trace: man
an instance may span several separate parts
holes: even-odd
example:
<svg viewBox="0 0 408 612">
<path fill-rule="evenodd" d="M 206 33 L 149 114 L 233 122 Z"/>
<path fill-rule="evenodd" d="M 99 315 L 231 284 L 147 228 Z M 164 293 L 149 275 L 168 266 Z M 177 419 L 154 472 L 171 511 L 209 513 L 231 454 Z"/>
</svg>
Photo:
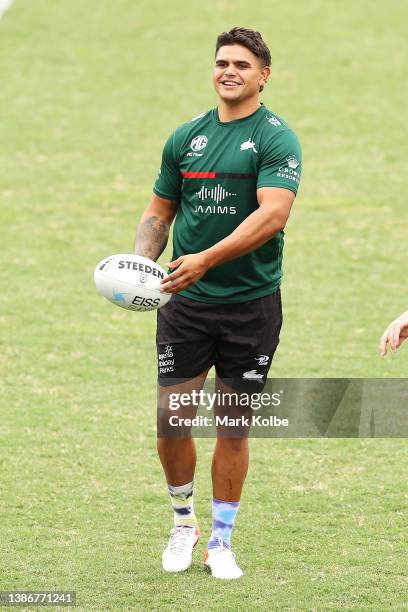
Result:
<svg viewBox="0 0 408 612">
<path fill-rule="evenodd" d="M 211 366 L 216 366 L 216 387 L 241 391 L 262 390 L 278 342 L 282 319 L 280 292 L 283 233 L 299 184 L 301 164 L 301 151 L 297 138 L 285 122 L 260 103 L 259 96 L 270 75 L 270 53 L 259 33 L 245 28 L 234 28 L 217 38 L 213 82 L 218 98 L 218 107 L 202 114 L 175 130 L 165 145 L 160 172 L 155 184 L 153 197 L 139 224 L 135 252 L 156 261 L 165 247 L 174 217 L 172 272 L 163 279 L 163 291 L 174 294 L 169 303 L 158 311 L 157 345 L 159 360 L 159 404 L 165 412 L 170 391 L 193 391 L 201 388 Z M 248 466 L 248 440 L 246 436 L 229 437 L 218 434 L 212 464 L 213 497 L 212 506 L 213 523 L 204 564 L 216 578 L 231 579 L 242 576 L 231 549 L 231 535 Z M 192 552 L 200 534 L 193 504 L 196 451 L 191 434 L 179 439 L 158 433 L 158 452 L 166 477 L 176 523 L 162 558 L 164 571 L 183 571 L 192 564 Z"/>
<path fill-rule="evenodd" d="M 380 351 L 382 356 L 387 355 L 387 345 L 389 344 L 394 353 L 399 347 L 408 337 L 408 311 L 405 311 L 387 327 L 381 338 L 380 345 Z"/>
</svg>

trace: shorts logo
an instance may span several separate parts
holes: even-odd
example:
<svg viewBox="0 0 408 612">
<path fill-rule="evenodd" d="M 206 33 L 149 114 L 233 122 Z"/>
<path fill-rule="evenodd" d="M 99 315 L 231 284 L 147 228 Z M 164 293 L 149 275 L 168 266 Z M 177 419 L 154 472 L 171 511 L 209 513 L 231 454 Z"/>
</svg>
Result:
<svg viewBox="0 0 408 612">
<path fill-rule="evenodd" d="M 263 382 L 263 374 L 259 374 L 255 369 L 243 373 L 242 378 L 246 380 L 255 380 L 261 383 Z"/>
<path fill-rule="evenodd" d="M 260 355 L 254 359 L 258 362 L 259 366 L 267 365 L 269 360 L 269 356 L 265 355 Z"/>
<path fill-rule="evenodd" d="M 168 358 L 173 357 L 173 347 L 170 345 L 166 345 L 165 350 L 165 352 L 158 357 L 160 358 Z"/>
<path fill-rule="evenodd" d="M 164 374 L 174 372 L 174 362 L 175 364 L 173 349 L 172 345 L 166 345 L 164 352 L 158 355 L 159 363 L 159 373 Z"/>
<path fill-rule="evenodd" d="M 200 151 L 205 148 L 208 142 L 208 138 L 204 135 L 199 135 L 194 138 L 191 142 L 190 147 L 193 151 L 197 152 Z"/>
</svg>

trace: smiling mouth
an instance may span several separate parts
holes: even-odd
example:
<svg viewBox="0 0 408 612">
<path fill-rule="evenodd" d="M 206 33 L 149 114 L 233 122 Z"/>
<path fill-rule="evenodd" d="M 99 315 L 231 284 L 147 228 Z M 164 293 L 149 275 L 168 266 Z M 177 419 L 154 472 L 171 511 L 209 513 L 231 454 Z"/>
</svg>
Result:
<svg viewBox="0 0 408 612">
<path fill-rule="evenodd" d="M 233 81 L 227 80 L 223 81 L 221 81 L 221 85 L 225 86 L 223 87 L 231 88 L 236 87 L 240 85 L 241 84 Z"/>
</svg>

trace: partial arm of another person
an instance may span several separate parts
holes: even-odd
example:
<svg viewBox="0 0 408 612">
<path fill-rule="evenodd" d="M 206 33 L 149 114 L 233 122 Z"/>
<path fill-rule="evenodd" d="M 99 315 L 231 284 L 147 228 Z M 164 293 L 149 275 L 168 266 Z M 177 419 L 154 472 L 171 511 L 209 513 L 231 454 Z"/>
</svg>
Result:
<svg viewBox="0 0 408 612">
<path fill-rule="evenodd" d="M 385 356 L 387 353 L 387 345 L 389 344 L 394 353 L 399 347 L 408 337 L 408 310 L 403 313 L 388 326 L 381 338 L 380 345 L 380 349 L 381 355 Z"/>
<path fill-rule="evenodd" d="M 200 279 L 208 270 L 230 260 L 235 259 L 256 249 L 272 238 L 277 233 L 285 227 L 296 194 L 286 188 L 270 187 L 265 187 L 257 189 L 257 196 L 259 208 L 249 215 L 231 234 L 209 248 L 196 254 L 185 254 L 168 264 L 170 268 L 178 268 L 161 281 L 164 286 L 162 290 L 171 293 L 175 293 L 183 290 Z"/>
<path fill-rule="evenodd" d="M 164 250 L 167 244 L 170 228 L 177 211 L 177 201 L 164 199 L 153 193 L 151 201 L 141 218 L 137 229 L 135 241 L 135 254 L 156 261 Z"/>
</svg>

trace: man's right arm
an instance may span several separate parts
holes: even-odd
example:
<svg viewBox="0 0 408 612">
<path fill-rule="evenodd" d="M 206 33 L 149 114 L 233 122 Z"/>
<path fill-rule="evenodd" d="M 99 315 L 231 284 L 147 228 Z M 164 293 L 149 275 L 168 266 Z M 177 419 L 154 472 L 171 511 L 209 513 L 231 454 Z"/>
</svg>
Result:
<svg viewBox="0 0 408 612">
<path fill-rule="evenodd" d="M 167 244 L 170 228 L 176 214 L 178 203 L 175 201 L 162 198 L 153 193 L 151 202 L 143 214 L 139 223 L 136 234 L 135 245 L 135 254 L 156 261 L 164 250 Z"/>
</svg>

